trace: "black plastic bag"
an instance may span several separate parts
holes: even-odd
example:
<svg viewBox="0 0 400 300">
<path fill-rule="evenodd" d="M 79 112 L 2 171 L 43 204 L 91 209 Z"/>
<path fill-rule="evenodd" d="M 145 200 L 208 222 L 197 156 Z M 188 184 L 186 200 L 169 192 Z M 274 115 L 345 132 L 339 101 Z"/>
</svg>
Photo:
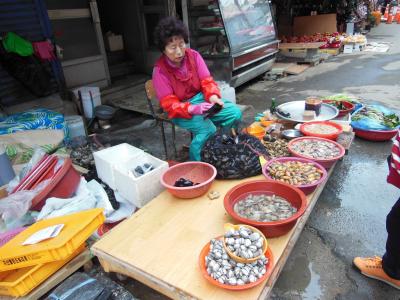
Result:
<svg viewBox="0 0 400 300">
<path fill-rule="evenodd" d="M 49 294 L 46 300 L 79 300 L 83 299 L 88 300 L 106 300 L 111 296 L 111 291 L 106 289 L 104 286 L 95 279 L 90 277 L 84 273 L 79 272 L 75 273 L 63 282 L 54 290 Z"/>
<path fill-rule="evenodd" d="M 38 61 L 40 60 L 34 56 L 29 56 L 23 57 L 18 55 L 18 54 L 6 52 L 0 42 L 0 63 L 3 67 L 9 74 L 11 76 L 17 80 L 33 94 L 38 97 L 43 97 L 49 95 L 51 92 L 50 86 L 51 76 L 42 62 Z"/>
<path fill-rule="evenodd" d="M 208 139 L 203 148 L 201 154 L 202 161 L 209 163 L 217 168 L 217 179 L 240 179 L 255 176 L 262 173 L 262 167 L 260 161 L 260 156 L 268 157 L 268 153 L 266 149 L 256 137 L 242 133 L 235 135 L 228 133 L 226 130 L 218 132 L 213 136 Z"/>
</svg>

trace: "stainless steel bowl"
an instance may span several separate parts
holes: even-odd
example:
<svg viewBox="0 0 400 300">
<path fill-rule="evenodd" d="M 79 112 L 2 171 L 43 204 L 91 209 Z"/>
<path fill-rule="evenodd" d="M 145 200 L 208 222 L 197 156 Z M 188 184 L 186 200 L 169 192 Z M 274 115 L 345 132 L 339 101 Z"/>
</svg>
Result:
<svg viewBox="0 0 400 300">
<path fill-rule="evenodd" d="M 299 130 L 293 129 L 289 129 L 282 131 L 282 135 L 285 139 L 290 140 L 295 138 L 302 137 L 303 135 Z"/>
</svg>

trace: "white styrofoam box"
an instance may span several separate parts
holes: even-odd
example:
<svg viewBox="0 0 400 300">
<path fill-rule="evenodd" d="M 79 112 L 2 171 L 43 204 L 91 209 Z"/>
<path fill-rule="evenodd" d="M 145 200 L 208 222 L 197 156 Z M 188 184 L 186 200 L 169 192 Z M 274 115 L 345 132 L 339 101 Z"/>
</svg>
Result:
<svg viewBox="0 0 400 300">
<path fill-rule="evenodd" d="M 124 163 L 116 166 L 114 175 L 115 177 L 116 190 L 126 199 L 136 206 L 140 208 L 142 207 L 162 192 L 164 188 L 161 184 L 160 179 L 164 171 L 168 169 L 168 163 L 144 152 Z M 136 178 L 130 171 L 135 169 L 138 166 L 146 163 L 151 164 L 155 169 Z"/>
<path fill-rule="evenodd" d="M 116 189 L 115 178 L 114 180 L 115 167 L 120 164 L 124 164 L 143 153 L 144 151 L 126 143 L 124 143 L 102 150 L 93 153 L 97 173 L 98 177 L 111 188 L 114 190 Z"/>
</svg>

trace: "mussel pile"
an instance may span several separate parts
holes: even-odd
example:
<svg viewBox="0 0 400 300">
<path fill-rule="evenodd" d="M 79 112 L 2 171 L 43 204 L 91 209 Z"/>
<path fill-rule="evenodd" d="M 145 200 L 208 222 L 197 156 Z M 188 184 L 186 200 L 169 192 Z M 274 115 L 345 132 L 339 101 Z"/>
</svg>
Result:
<svg viewBox="0 0 400 300">
<path fill-rule="evenodd" d="M 203 148 L 201 153 L 202 161 L 212 164 L 217 170 L 217 178 L 222 179 L 241 179 L 261 174 L 262 169 L 259 158 L 261 156 L 268 156 L 267 150 L 257 138 L 247 134 L 241 133 L 235 136 L 225 133 L 216 133 L 215 135 L 208 139 Z"/>
</svg>

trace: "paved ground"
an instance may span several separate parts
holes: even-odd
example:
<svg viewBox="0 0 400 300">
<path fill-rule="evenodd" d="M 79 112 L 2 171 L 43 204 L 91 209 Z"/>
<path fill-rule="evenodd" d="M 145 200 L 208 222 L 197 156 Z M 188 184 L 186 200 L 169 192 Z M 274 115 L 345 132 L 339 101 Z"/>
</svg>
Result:
<svg viewBox="0 0 400 300">
<path fill-rule="evenodd" d="M 394 202 L 400 195 L 399 191 L 385 183 L 387 168 L 385 159 L 390 151 L 391 143 L 374 143 L 356 139 L 349 154 L 336 168 L 318 202 L 273 291 L 275 299 L 400 299 L 400 292 L 376 281 L 365 278 L 352 268 L 351 263 L 355 255 L 382 255 L 386 239 L 385 218 Z M 399 96 L 400 92 L 399 78 L 400 60 L 400 27 L 383 24 L 371 32 L 369 40 L 393 42 L 390 52 L 382 54 L 341 55 L 305 72 L 299 76 L 286 78 L 268 87 L 266 91 L 261 82 L 253 84 L 240 93 L 240 99 L 244 102 L 249 98 L 255 96 L 262 101 L 266 98 L 276 97 L 282 101 L 301 99 L 308 95 L 326 95 L 345 92 L 359 96 L 367 102 L 381 102 L 397 111 L 400 110 Z M 266 104 L 257 103 L 256 110 L 262 109 Z"/>
<path fill-rule="evenodd" d="M 385 159 L 390 151 L 391 143 L 374 143 L 356 139 L 348 156 L 338 164 L 311 216 L 273 291 L 272 299 L 400 299 L 400 292 L 390 287 L 362 276 L 352 268 L 351 263 L 354 255 L 381 255 L 384 251 L 386 237 L 385 218 L 391 207 L 400 194 L 398 190 L 386 184 L 385 180 L 387 171 Z M 346 55 L 342 54 L 297 76 L 293 76 L 274 82 L 256 80 L 237 90 L 239 104 L 251 105 L 245 115 L 247 121 L 251 121 L 254 112 L 260 112 L 269 107 L 270 99 L 275 96 L 279 103 L 289 101 L 303 99 L 309 95 L 329 95 L 339 93 L 351 93 L 362 98 L 366 102 L 381 102 L 399 112 L 400 79 L 400 25 L 389 25 L 383 24 L 371 31 L 368 39 L 393 43 L 389 52 L 383 54 L 363 53 Z M 125 122 L 113 129 L 119 130 L 108 136 L 102 136 L 103 141 L 112 143 L 127 142 L 151 150 L 155 156 L 162 157 L 163 153 L 160 143 L 159 130 L 152 130 L 150 134 L 142 127 L 126 129 Z M 140 299 L 164 299 L 164 297 L 130 279 L 126 285 Z M 178 135 L 178 146 L 189 142 L 189 136 L 185 131 Z"/>
</svg>

